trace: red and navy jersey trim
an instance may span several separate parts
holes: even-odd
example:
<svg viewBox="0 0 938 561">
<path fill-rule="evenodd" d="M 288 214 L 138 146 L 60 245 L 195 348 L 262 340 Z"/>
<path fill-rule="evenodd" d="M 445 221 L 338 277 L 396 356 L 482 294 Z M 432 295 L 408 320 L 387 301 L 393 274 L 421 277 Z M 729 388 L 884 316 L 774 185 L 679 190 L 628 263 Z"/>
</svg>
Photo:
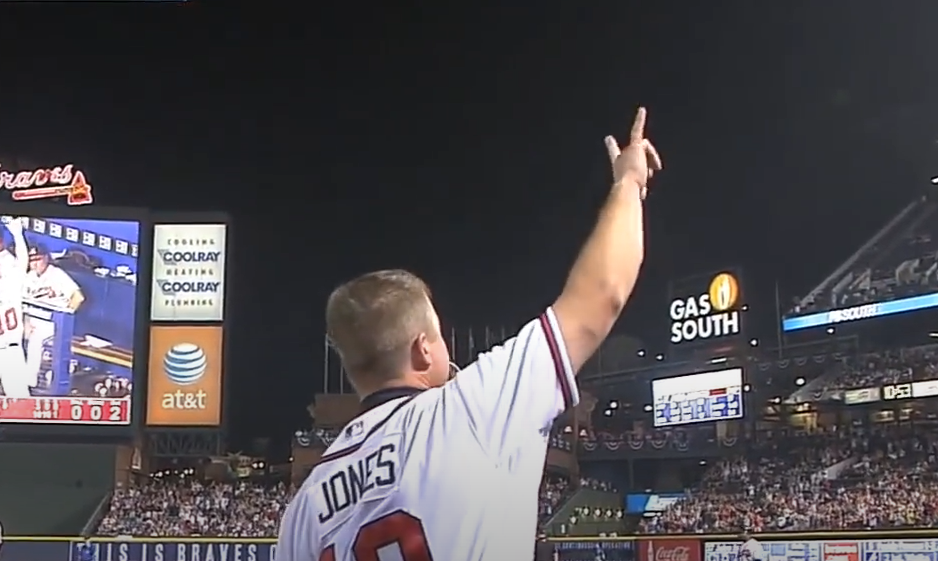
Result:
<svg viewBox="0 0 938 561">
<path fill-rule="evenodd" d="M 545 312 L 539 316 L 539 321 L 542 328 L 554 367 L 556 376 L 560 387 L 563 398 L 565 410 L 573 406 L 573 391 L 567 374 L 559 341 L 556 334 L 547 312 Z"/>
</svg>

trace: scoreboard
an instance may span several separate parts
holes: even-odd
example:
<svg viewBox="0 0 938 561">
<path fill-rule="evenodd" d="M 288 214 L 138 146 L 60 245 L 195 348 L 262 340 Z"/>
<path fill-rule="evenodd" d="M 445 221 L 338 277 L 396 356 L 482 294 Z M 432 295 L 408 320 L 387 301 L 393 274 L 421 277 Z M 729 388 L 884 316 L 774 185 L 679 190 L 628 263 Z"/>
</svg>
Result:
<svg viewBox="0 0 938 561">
<path fill-rule="evenodd" d="M 743 417 L 742 376 L 742 368 L 728 369 L 654 380 L 652 384 L 652 390 L 654 406 L 654 427 L 663 427 L 718 420 L 737 419 Z"/>
</svg>

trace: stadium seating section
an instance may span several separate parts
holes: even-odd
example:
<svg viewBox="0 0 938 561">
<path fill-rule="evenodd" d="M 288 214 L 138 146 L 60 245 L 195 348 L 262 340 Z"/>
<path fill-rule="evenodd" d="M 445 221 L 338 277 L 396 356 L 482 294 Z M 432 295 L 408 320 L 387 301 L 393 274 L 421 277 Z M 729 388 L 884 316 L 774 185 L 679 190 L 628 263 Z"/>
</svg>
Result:
<svg viewBox="0 0 938 561">
<path fill-rule="evenodd" d="M 257 538 L 276 536 L 279 521 L 285 507 L 291 497 L 291 492 L 285 484 L 267 486 L 247 482 L 225 483 L 207 483 L 184 477 L 151 478 L 148 484 L 115 490 L 107 511 L 100 523 L 97 533 L 104 536 L 167 537 L 183 537 L 188 536 Z"/>
<path fill-rule="evenodd" d="M 178 537 L 192 536 L 249 538 L 276 537 L 279 520 L 294 491 L 286 484 L 262 484 L 248 480 L 226 483 L 199 481 L 190 476 L 174 475 L 162 477 L 152 477 L 145 483 L 115 490 L 97 529 L 97 536 Z M 542 520 L 549 518 L 577 486 L 561 475 L 546 473 L 540 491 L 539 510 Z M 569 440 L 554 434 L 550 445 L 569 450 L 571 446 Z M 335 432 L 320 430 L 313 433 L 326 444 L 335 439 Z M 600 486 L 599 482 L 582 480 L 581 485 Z"/>
<path fill-rule="evenodd" d="M 906 208 L 854 255 L 844 263 L 844 268 L 839 270 L 820 285 L 809 295 L 798 302 L 791 312 L 799 314 L 843 308 L 913 296 L 938 290 L 938 204 L 924 198 Z"/>
<path fill-rule="evenodd" d="M 938 521 L 938 434 L 933 427 L 895 425 L 873 432 L 842 430 L 816 435 L 800 435 L 782 442 L 767 440 L 751 447 L 747 455 L 721 461 L 712 467 L 689 497 L 674 504 L 661 515 L 643 522 L 639 531 L 650 534 L 665 533 L 737 532 L 744 527 L 756 531 L 780 531 L 933 527 Z"/>
</svg>

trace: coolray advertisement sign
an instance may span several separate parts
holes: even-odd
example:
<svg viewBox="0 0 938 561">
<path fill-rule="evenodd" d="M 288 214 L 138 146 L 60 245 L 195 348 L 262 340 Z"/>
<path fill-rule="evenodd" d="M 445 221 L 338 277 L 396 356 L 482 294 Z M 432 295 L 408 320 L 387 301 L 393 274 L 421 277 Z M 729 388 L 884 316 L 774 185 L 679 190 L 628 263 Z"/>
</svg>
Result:
<svg viewBox="0 0 938 561">
<path fill-rule="evenodd" d="M 636 561 L 701 561 L 701 541 L 697 539 L 655 538 L 639 539 Z"/>
<path fill-rule="evenodd" d="M 712 276 L 704 277 L 705 281 L 689 282 L 685 281 L 680 283 L 681 289 L 672 289 L 672 299 L 669 306 L 670 321 L 670 342 L 674 344 L 715 339 L 738 335 L 742 332 L 741 319 L 741 293 L 739 277 L 734 273 L 722 272 Z"/>
<path fill-rule="evenodd" d="M 829 540 L 765 540 L 761 542 L 767 554 L 767 561 L 938 561 L 938 539 L 897 539 L 873 540 L 831 539 Z M 738 554 L 741 542 L 708 542 L 704 544 L 704 561 L 739 561 Z"/>
<path fill-rule="evenodd" d="M 66 203 L 71 206 L 81 206 L 93 203 L 92 187 L 86 178 L 84 173 L 73 164 L 60 165 L 49 168 L 40 168 L 25 170 L 6 170 L 0 163 L 0 189 L 6 190 L 14 201 L 31 201 L 64 198 Z"/>
<path fill-rule="evenodd" d="M 81 541 L 64 539 L 44 541 L 20 541 L 15 538 L 5 539 L 0 549 L 0 561 L 82 561 L 89 558 L 94 561 L 276 561 L 276 547 L 275 540 L 228 541 L 224 540 L 199 540 L 193 539 L 182 541 L 148 539 L 139 541 L 132 539 L 92 539 L 87 545 Z M 91 556 L 83 549 L 90 546 Z"/>
<path fill-rule="evenodd" d="M 223 224 L 158 224 L 154 226 L 151 312 L 151 321 L 175 322 L 222 321 L 224 311 L 227 227 Z"/>
<path fill-rule="evenodd" d="M 197 326 L 153 325 L 150 332 L 150 350 L 146 423 L 155 426 L 216 426 L 220 424 L 223 385 L 223 329 L 222 325 Z"/>
</svg>

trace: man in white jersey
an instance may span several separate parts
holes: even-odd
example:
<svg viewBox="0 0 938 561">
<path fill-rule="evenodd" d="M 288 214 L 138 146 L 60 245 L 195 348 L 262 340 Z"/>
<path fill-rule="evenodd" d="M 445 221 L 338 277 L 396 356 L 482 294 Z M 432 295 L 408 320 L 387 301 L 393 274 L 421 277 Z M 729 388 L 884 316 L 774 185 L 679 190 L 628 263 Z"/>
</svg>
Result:
<svg viewBox="0 0 938 561">
<path fill-rule="evenodd" d="M 3 217 L 2 221 L 13 240 L 13 247 L 15 254 L 11 254 L 14 262 L 6 264 L 0 268 L 0 384 L 6 397 L 17 398 L 30 398 L 28 373 L 23 348 L 24 325 L 23 308 L 23 295 L 28 265 L 28 250 L 24 237 L 22 220 L 18 218 Z"/>
<path fill-rule="evenodd" d="M 426 285 L 412 274 L 398 270 L 369 273 L 338 287 L 329 298 L 326 314 L 327 332 L 362 403 L 362 413 L 346 426 L 315 467 L 287 509 L 281 523 L 277 561 L 373 561 L 389 559 L 455 561 L 531 559 L 536 532 L 538 490 L 542 477 L 550 426 L 556 417 L 579 400 L 574 376 L 608 334 L 631 294 L 643 256 L 643 201 L 649 177 L 661 166 L 657 153 L 644 136 L 645 110 L 638 110 L 629 144 L 623 151 L 611 136 L 606 141 L 614 172 L 613 187 L 596 226 L 571 271 L 561 295 L 540 315 L 505 343 L 490 350 L 449 381 L 449 353 Z"/>
<path fill-rule="evenodd" d="M 84 296 L 78 284 L 71 278 L 69 274 L 51 262 L 50 255 L 44 246 L 39 245 L 30 248 L 29 273 L 27 277 L 26 294 L 30 300 L 74 313 L 84 301 Z M 30 317 L 29 322 L 27 349 L 27 366 L 31 386 L 37 386 L 41 367 L 44 341 L 56 334 L 53 321 Z"/>
<path fill-rule="evenodd" d="M 743 542 L 741 546 L 737 557 L 741 561 L 767 561 L 766 551 L 760 542 L 753 538 L 748 532 L 745 532 L 739 536 Z"/>
<path fill-rule="evenodd" d="M 6 244 L 6 239 L 2 236 L 0 236 L 0 275 L 2 275 L 4 270 L 16 267 L 16 259 L 14 254 Z"/>
</svg>

